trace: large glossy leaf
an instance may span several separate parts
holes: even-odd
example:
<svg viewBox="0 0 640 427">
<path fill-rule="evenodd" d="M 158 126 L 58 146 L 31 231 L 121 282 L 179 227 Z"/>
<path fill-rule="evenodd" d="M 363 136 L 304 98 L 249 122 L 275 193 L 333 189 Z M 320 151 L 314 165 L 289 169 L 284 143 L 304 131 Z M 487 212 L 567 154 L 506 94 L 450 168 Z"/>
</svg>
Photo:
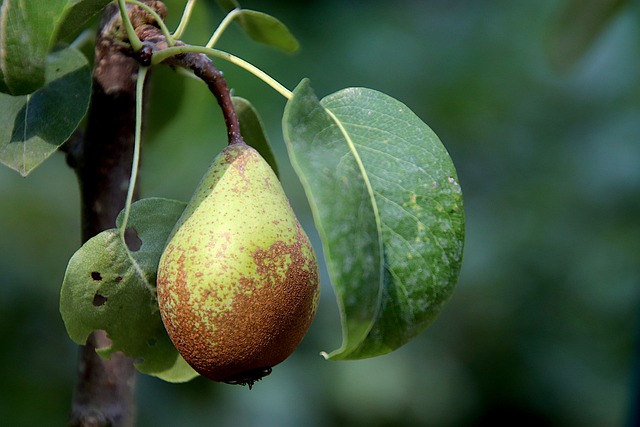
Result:
<svg viewBox="0 0 640 427">
<path fill-rule="evenodd" d="M 82 26 L 112 0 L 3 0 L 0 16 L 0 92 L 16 96 L 29 94 L 41 88 L 46 82 L 47 55 L 55 42 L 81 30 Z"/>
<path fill-rule="evenodd" d="M 278 170 L 275 157 L 271 149 L 271 147 L 263 126 L 262 121 L 258 113 L 249 101 L 241 97 L 233 96 L 232 100 L 240 125 L 240 131 L 243 138 L 246 143 L 256 149 L 269 165 L 278 176 Z"/>
<path fill-rule="evenodd" d="M 45 70 L 47 55 L 50 48 L 55 31 L 57 22 L 63 13 L 68 0 L 40 0 L 36 1 L 12 0 L 3 0 L 0 15 L 0 68 L 3 80 L 2 91 L 14 95 L 23 95 L 34 92 L 45 84 Z"/>
<path fill-rule="evenodd" d="M 86 113 L 88 107 L 91 89 L 91 77 L 89 65 L 85 57 L 75 49 L 71 47 L 49 54 L 47 61 L 45 86 L 32 94 L 15 96 L 0 93 L 0 109 L 3 113 L 3 119 L 0 123 L 0 161 L 25 176 L 53 153 L 63 143 L 68 139 Z"/>
<path fill-rule="evenodd" d="M 332 359 L 355 359 L 376 356 L 396 349 L 421 332 L 437 315 L 454 290 L 462 259 L 464 235 L 464 217 L 461 191 L 451 159 L 434 132 L 403 104 L 377 91 L 361 88 L 345 89 L 318 101 L 307 81 L 303 81 L 294 92 L 285 109 L 283 127 L 289 155 L 306 191 L 322 241 L 329 271 L 337 296 L 342 316 L 343 342 L 341 348 L 325 356 Z"/>
<path fill-rule="evenodd" d="M 167 334 L 161 319 L 157 302 L 155 283 L 158 263 L 168 237 L 186 205 L 182 202 L 164 199 L 152 198 L 139 201 L 132 205 L 128 227 L 134 230 L 141 242 L 139 249 L 133 250 L 128 248 L 117 229 L 106 230 L 86 242 L 73 256 L 69 262 L 61 290 L 60 309 L 68 334 L 77 344 L 84 344 L 90 333 L 95 330 L 105 330 L 112 342 L 111 347 L 98 349 L 100 355 L 107 358 L 116 351 L 121 351 L 129 356 L 137 359 L 136 367 L 139 371 L 173 382 L 188 381 L 197 375 L 179 355 Z M 122 221 L 122 213 L 116 222 L 119 228 Z"/>
</svg>

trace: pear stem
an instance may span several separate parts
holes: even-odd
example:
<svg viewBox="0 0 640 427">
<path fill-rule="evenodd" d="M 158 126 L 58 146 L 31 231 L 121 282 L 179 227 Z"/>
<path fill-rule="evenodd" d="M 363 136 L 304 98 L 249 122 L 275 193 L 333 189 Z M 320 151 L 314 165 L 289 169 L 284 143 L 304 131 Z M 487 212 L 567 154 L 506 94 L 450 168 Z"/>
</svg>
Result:
<svg viewBox="0 0 640 427">
<path fill-rule="evenodd" d="M 167 62 L 192 70 L 196 76 L 203 80 L 207 85 L 216 98 L 222 111 L 227 129 L 229 145 L 244 142 L 240 132 L 240 127 L 235 109 L 233 105 L 229 89 L 221 71 L 217 69 L 206 55 L 195 53 L 188 53 L 175 57 Z"/>
<path fill-rule="evenodd" d="M 163 63 L 171 66 L 184 68 L 192 71 L 195 75 L 206 83 L 210 90 L 214 95 L 221 108 L 227 129 L 229 144 L 244 143 L 243 139 L 240 132 L 240 127 L 235 109 L 232 102 L 230 91 L 221 71 L 215 67 L 210 58 L 203 53 L 195 52 L 186 52 L 166 58 Z M 151 26 L 146 26 L 138 31 L 140 38 L 144 44 L 154 55 L 169 48 L 166 38 L 158 28 Z M 176 47 L 185 46 L 183 42 L 176 40 L 175 43 Z"/>
</svg>

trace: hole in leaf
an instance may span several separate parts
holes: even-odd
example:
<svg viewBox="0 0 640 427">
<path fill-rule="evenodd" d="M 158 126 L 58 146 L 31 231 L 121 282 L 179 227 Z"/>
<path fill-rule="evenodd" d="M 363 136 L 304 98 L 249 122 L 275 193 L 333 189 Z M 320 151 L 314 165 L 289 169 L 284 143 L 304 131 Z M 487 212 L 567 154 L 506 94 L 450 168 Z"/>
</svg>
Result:
<svg viewBox="0 0 640 427">
<path fill-rule="evenodd" d="M 142 242 L 138 236 L 136 230 L 132 228 L 127 228 L 125 231 L 125 242 L 127 246 L 130 251 L 134 252 L 139 250 L 142 244 Z"/>
<path fill-rule="evenodd" d="M 91 276 L 93 280 L 98 281 L 102 280 L 101 274 L 99 272 L 93 271 L 95 272 L 91 272 Z"/>
<path fill-rule="evenodd" d="M 98 307 L 103 305 L 107 302 L 108 298 L 98 293 L 97 292 L 94 296 L 93 300 L 92 302 L 94 306 Z"/>
</svg>

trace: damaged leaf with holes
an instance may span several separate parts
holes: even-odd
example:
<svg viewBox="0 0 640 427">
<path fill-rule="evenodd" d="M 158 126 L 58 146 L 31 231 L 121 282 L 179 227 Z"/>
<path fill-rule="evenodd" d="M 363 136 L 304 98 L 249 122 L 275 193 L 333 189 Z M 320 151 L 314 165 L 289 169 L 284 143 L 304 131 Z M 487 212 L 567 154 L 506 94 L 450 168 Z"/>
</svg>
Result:
<svg viewBox="0 0 640 427">
<path fill-rule="evenodd" d="M 197 375 L 184 361 L 170 341 L 160 317 L 155 290 L 155 280 L 159 259 L 169 234 L 185 207 L 185 203 L 164 199 L 144 199 L 132 205 L 127 232 L 127 244 L 122 239 L 118 228 L 107 230 L 87 241 L 73 256 L 69 262 L 61 290 L 60 309 L 69 336 L 78 344 L 85 344 L 88 336 L 95 330 L 105 330 L 112 342 L 112 346 L 96 350 L 103 357 L 108 358 L 115 352 L 120 351 L 136 359 L 136 367 L 139 371 L 173 382 L 188 381 Z M 121 225 L 123 218 L 122 212 L 117 219 L 117 227 Z"/>
</svg>

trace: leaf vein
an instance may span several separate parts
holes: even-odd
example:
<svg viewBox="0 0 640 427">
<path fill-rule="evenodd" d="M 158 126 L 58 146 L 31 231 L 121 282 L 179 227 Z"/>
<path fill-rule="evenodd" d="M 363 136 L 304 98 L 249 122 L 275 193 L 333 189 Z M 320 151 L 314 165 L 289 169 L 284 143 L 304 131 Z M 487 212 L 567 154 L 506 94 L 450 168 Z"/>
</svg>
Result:
<svg viewBox="0 0 640 427">
<path fill-rule="evenodd" d="M 379 253 L 379 279 L 376 311 L 369 326 L 370 329 L 377 321 L 381 315 L 381 305 L 383 293 L 384 281 L 384 261 L 383 257 L 384 251 L 384 243 L 382 239 L 382 227 L 380 215 L 375 197 L 375 193 L 361 158 L 351 137 L 338 118 L 329 108 L 323 107 L 327 113 L 334 122 L 344 137 L 346 142 L 356 161 L 366 188 L 368 193 L 376 224 Z"/>
</svg>

